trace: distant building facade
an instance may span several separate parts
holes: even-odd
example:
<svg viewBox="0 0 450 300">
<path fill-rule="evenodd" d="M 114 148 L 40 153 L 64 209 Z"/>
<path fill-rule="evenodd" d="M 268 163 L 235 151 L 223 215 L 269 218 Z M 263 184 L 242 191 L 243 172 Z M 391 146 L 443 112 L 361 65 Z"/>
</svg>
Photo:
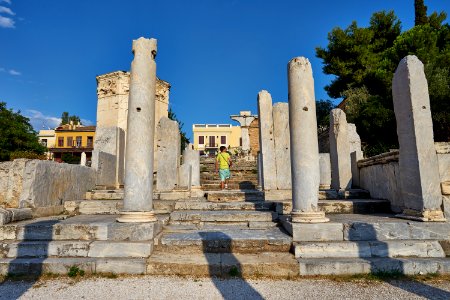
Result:
<svg viewBox="0 0 450 300">
<path fill-rule="evenodd" d="M 50 153 L 52 153 L 54 161 L 62 162 L 65 154 L 70 156 L 75 160 L 81 158 L 81 155 L 84 151 L 88 162 L 91 161 L 93 148 L 94 148 L 94 142 L 96 126 L 86 126 L 70 124 L 66 124 L 58 127 L 54 130 L 55 134 L 55 142 L 53 147 L 48 147 Z"/>
<path fill-rule="evenodd" d="M 233 126 L 230 124 L 193 124 L 193 140 L 194 149 L 200 151 L 201 154 L 214 154 L 220 146 L 225 146 L 231 148 L 229 149 L 240 147 L 241 145 L 241 130 L 240 126 Z"/>
<path fill-rule="evenodd" d="M 55 146 L 55 139 L 56 141 L 55 134 L 55 130 L 47 129 L 49 130 L 40 130 L 38 134 L 38 138 L 40 143 L 44 146 L 48 148 L 54 148 Z M 45 153 L 47 157 L 48 160 L 54 159 L 52 153 L 48 151 L 48 152 Z"/>
</svg>

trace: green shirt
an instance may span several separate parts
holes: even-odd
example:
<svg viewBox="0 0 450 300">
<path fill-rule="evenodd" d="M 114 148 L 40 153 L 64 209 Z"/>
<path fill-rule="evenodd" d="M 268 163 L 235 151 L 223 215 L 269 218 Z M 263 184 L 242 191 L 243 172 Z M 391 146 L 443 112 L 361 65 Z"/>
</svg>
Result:
<svg viewBox="0 0 450 300">
<path fill-rule="evenodd" d="M 228 163 L 230 156 L 231 155 L 227 152 L 220 152 L 217 156 L 216 160 L 219 162 L 219 168 L 222 169 L 229 169 L 229 165 Z"/>
</svg>

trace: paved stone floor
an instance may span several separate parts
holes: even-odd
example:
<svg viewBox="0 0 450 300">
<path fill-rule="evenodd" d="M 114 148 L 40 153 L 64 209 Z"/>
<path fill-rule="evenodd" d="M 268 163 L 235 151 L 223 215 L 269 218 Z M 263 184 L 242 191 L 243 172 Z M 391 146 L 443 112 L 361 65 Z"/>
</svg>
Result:
<svg viewBox="0 0 450 300">
<path fill-rule="evenodd" d="M 169 277 L 156 277 L 143 276 L 139 277 L 121 277 L 113 279 L 99 278 L 84 279 L 77 281 L 65 278 L 46 280 L 41 280 L 36 282 L 6 281 L 0 285 L 0 299 L 109 299 L 249 299 L 380 299 L 450 299 L 450 281 L 421 282 L 417 281 L 391 281 L 387 282 L 369 281 L 356 281 L 346 282 L 321 279 L 303 279 L 292 281 L 282 280 L 278 281 L 268 280 L 248 280 L 232 279 L 228 280 L 214 279 L 200 279 Z"/>
</svg>

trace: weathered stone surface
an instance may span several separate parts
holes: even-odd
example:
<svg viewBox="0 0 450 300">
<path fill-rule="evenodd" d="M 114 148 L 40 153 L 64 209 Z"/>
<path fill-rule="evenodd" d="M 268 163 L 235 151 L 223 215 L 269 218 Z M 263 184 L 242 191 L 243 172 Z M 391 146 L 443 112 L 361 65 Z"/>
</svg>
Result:
<svg viewBox="0 0 450 300">
<path fill-rule="evenodd" d="M 130 86 L 127 123 L 126 147 L 125 190 L 123 214 L 118 220 L 122 222 L 145 221 L 154 221 L 155 218 L 152 213 L 153 207 L 152 203 L 153 199 L 153 181 L 155 109 L 156 77 L 156 66 L 155 59 L 157 48 L 155 39 L 150 39 L 141 38 L 133 41 L 133 48 L 134 58 L 131 65 Z"/>
<path fill-rule="evenodd" d="M 446 217 L 448 221 L 450 218 L 450 195 L 444 195 L 443 198 L 443 205 L 445 217 Z"/>
<path fill-rule="evenodd" d="M 155 251 L 147 262 L 147 274 L 152 275 L 170 275 L 187 276 L 185 275 L 194 276 L 221 276 L 221 253 L 210 253 L 192 254 L 194 253 L 185 254 L 171 253 Z"/>
<path fill-rule="evenodd" d="M 97 175 L 96 184 L 99 185 L 116 186 L 117 187 L 123 184 L 125 147 L 125 132 L 122 128 L 113 126 L 114 127 L 97 127 L 94 144 L 94 149 L 92 155 L 92 168 L 97 171 Z"/>
<path fill-rule="evenodd" d="M 297 242 L 308 241 L 343 241 L 343 224 L 339 223 L 325 223 L 313 224 L 293 223 L 286 221 L 282 222 L 284 228 L 292 235 L 293 241 Z"/>
<path fill-rule="evenodd" d="M 232 202 L 253 201 L 257 201 L 264 200 L 264 193 L 259 191 L 249 190 L 242 191 L 209 191 L 207 194 L 207 200 L 213 202 Z"/>
<path fill-rule="evenodd" d="M 220 210 L 253 210 L 264 211 L 272 209 L 274 207 L 273 203 L 263 201 L 255 202 L 239 202 L 219 203 L 203 201 L 192 201 L 189 200 L 185 201 L 178 201 L 175 205 L 175 210 L 213 210 L 211 211 Z"/>
<path fill-rule="evenodd" d="M 250 140 L 249 129 L 252 123 L 258 116 L 253 115 L 252 116 L 250 111 L 240 111 L 240 115 L 231 115 L 230 118 L 235 121 L 239 122 L 241 129 L 242 145 L 241 147 L 244 152 L 247 153 L 251 150 L 251 145 Z"/>
<path fill-rule="evenodd" d="M 18 208 L 6 209 L 0 208 L 0 225 L 3 225 L 12 222 L 24 220 L 33 218 L 32 217 L 32 210 L 28 208 L 16 209 Z"/>
<path fill-rule="evenodd" d="M 450 153 L 438 153 L 437 155 L 439 167 L 440 178 L 441 182 L 450 181 Z"/>
<path fill-rule="evenodd" d="M 329 132 L 330 148 L 330 154 L 332 174 L 331 187 L 337 190 L 351 188 L 352 183 L 352 179 L 350 155 L 350 145 L 348 137 L 348 126 L 345 113 L 339 108 L 331 110 L 330 115 L 330 128 Z"/>
<path fill-rule="evenodd" d="M 28 257 L 48 257 L 52 256 L 65 257 L 87 257 L 89 249 L 90 241 L 21 241 L 20 243 L 14 242 L 6 244 L 3 244 L 4 250 L 6 250 L 6 257 L 12 258 L 19 257 L 17 258 Z"/>
<path fill-rule="evenodd" d="M 442 195 L 450 195 L 450 181 L 445 181 L 447 182 L 442 182 L 441 185 L 441 189 Z"/>
<path fill-rule="evenodd" d="M 364 257 L 371 257 L 371 249 L 369 243 L 359 242 L 361 243 L 353 242 L 323 242 L 321 243 L 300 243 L 295 246 L 295 257 L 300 258 L 326 258 L 333 257 L 337 258 Z"/>
<path fill-rule="evenodd" d="M 259 136 L 262 166 L 262 186 L 264 190 L 269 190 L 276 189 L 276 170 L 276 162 L 274 138 L 273 118 L 272 105 L 272 100 L 271 96 L 267 91 L 263 90 L 258 93 L 258 101 L 259 131 Z"/>
<path fill-rule="evenodd" d="M 270 222 L 276 220 L 277 214 L 273 212 L 255 211 L 175 211 L 171 213 L 171 221 L 191 221 L 214 222 L 244 222 L 253 221 Z"/>
<path fill-rule="evenodd" d="M 441 208 L 442 200 L 439 186 L 440 182 L 438 162 L 433 137 L 433 131 L 427 81 L 425 76 L 422 62 L 415 56 L 406 56 L 399 64 L 393 78 L 393 90 L 394 110 L 397 122 L 397 132 L 400 148 L 399 168 L 400 174 L 401 192 L 405 206 L 404 215 L 410 215 L 416 213 L 428 221 L 435 221 L 443 219 Z M 424 216 L 429 213 L 436 215 L 432 217 Z"/>
<path fill-rule="evenodd" d="M 23 188 L 23 183 L 25 174 L 25 167 L 29 160 L 25 159 L 17 159 L 13 161 L 3 162 L 0 163 L 0 205 L 1 205 L 7 208 L 14 207 L 19 207 L 19 201 Z"/>
<path fill-rule="evenodd" d="M 104 257 L 102 258 L 111 257 L 147 257 L 151 254 L 153 247 L 153 242 L 123 242 L 101 241 L 95 241 L 90 244 L 89 254 L 87 255 L 90 257 Z"/>
<path fill-rule="evenodd" d="M 291 175 L 290 144 L 289 121 L 289 110 L 288 103 L 275 103 L 273 106 L 273 114 L 274 146 L 276 161 L 276 181 L 277 189 L 291 189 Z"/>
<path fill-rule="evenodd" d="M 126 274 L 146 274 L 146 259 L 135 258 L 131 259 L 129 258 L 125 259 L 115 258 L 102 258 L 95 260 L 95 273 L 103 273 Z"/>
<path fill-rule="evenodd" d="M 320 183 L 319 188 L 322 189 L 330 189 L 331 185 L 331 169 L 330 154 L 328 153 L 319 153 L 319 158 L 320 178 Z"/>
<path fill-rule="evenodd" d="M 183 187 L 200 187 L 200 158 L 199 151 L 194 150 L 186 148 L 183 153 L 183 163 L 180 167 L 179 174 L 179 185 Z M 190 183 L 189 181 L 190 178 Z"/>
<path fill-rule="evenodd" d="M 173 191 L 178 185 L 178 170 L 180 166 L 180 136 L 177 122 L 163 116 L 160 121 L 157 128 L 157 160 L 165 163 L 160 163 L 158 167 L 156 189 L 159 191 Z"/>
<path fill-rule="evenodd" d="M 71 267 L 76 266 L 80 269 L 85 271 L 88 274 L 95 273 L 95 259 L 85 258 L 13 258 L 8 258 L 4 259 L 0 259 L 0 275 L 28 275 L 57 274 L 66 275 Z"/>
<path fill-rule="evenodd" d="M 306 222 L 311 223 L 324 222 L 328 221 L 323 212 L 319 211 L 317 193 L 320 181 L 319 156 L 316 113 L 314 90 L 314 81 L 312 73 L 312 68 L 309 60 L 303 57 L 293 58 L 288 64 L 289 116 L 292 184 L 292 198 L 293 204 L 291 216 L 293 222 Z"/>
</svg>

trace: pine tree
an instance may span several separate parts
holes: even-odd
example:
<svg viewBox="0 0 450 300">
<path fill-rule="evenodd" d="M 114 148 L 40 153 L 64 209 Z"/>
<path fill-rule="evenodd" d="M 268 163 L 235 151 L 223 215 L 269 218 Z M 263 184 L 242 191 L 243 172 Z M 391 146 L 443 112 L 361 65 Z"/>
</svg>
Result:
<svg viewBox="0 0 450 300">
<path fill-rule="evenodd" d="M 414 1 L 415 11 L 415 25 L 423 25 L 428 24 L 427 10 L 427 6 L 425 6 L 424 1 L 425 0 L 416 0 Z"/>
</svg>

